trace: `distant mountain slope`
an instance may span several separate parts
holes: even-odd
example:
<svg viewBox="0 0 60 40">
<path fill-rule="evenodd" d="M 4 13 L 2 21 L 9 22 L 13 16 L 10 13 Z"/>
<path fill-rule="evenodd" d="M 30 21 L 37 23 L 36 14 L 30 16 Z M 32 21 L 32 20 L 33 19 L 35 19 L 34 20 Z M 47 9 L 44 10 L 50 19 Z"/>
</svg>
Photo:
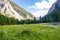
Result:
<svg viewBox="0 0 60 40">
<path fill-rule="evenodd" d="M 23 9 L 13 2 L 8 0 L 0 0 L 0 12 L 4 14 L 1 14 L 8 17 L 12 17 L 19 20 L 25 20 L 29 19 L 33 20 L 34 18 L 34 16 L 28 12 Z"/>
<path fill-rule="evenodd" d="M 17 11 L 22 17 L 26 18 L 24 17 L 27 16 L 27 19 L 33 19 L 34 17 L 32 14 L 26 11 L 22 8 L 20 7 L 15 3 L 11 1 L 10 2 L 10 3 L 16 12 Z"/>
<path fill-rule="evenodd" d="M 52 6 L 48 12 L 49 13 L 53 12 L 55 9 L 60 9 L 60 0 L 57 0 Z"/>
<path fill-rule="evenodd" d="M 12 17 L 8 18 L 7 16 L 1 15 L 1 12 L 0 15 L 0 25 L 9 25 L 16 24 L 20 24 L 20 21 L 16 19 L 15 19 Z"/>
<path fill-rule="evenodd" d="M 60 9 L 56 9 L 50 13 L 46 15 L 42 18 L 42 21 L 47 22 L 60 22 Z"/>
<path fill-rule="evenodd" d="M 48 12 L 48 14 L 43 17 L 42 20 L 46 22 L 60 22 L 60 0 L 57 0 L 52 6 Z"/>
</svg>

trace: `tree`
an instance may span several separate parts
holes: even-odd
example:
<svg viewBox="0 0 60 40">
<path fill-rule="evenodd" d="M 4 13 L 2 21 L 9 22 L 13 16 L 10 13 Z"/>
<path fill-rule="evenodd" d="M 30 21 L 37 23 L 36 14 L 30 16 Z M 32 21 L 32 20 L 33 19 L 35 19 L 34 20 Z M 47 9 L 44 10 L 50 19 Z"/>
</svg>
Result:
<svg viewBox="0 0 60 40">
<path fill-rule="evenodd" d="M 34 23 L 33 21 L 34 24 L 37 23 L 36 16 L 34 19 Z"/>
<path fill-rule="evenodd" d="M 20 22 L 19 20 L 12 18 L 14 17 L 10 18 L 9 18 L 3 15 L 2 16 L 0 12 L 0 25 L 6 25 L 15 24 L 19 24 Z"/>
<path fill-rule="evenodd" d="M 42 21 L 42 17 L 40 15 L 39 20 L 40 24 Z"/>
</svg>

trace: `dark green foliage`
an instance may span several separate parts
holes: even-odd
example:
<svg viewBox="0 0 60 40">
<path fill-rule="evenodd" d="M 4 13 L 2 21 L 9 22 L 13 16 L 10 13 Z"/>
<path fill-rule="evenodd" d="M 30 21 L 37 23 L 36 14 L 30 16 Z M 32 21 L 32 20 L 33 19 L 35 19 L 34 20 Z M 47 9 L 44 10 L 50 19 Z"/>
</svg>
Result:
<svg viewBox="0 0 60 40">
<path fill-rule="evenodd" d="M 60 40 L 60 25 L 56 25 L 56 27 L 54 26 L 45 26 L 42 24 L 28 24 L 30 25 L 26 24 L 24 25 L 5 25 L 1 26 L 0 24 L 0 40 Z"/>
<path fill-rule="evenodd" d="M 37 22 L 36 18 L 33 19 L 35 20 L 26 19 L 28 20 L 23 20 L 19 21 L 18 19 L 14 19 L 13 17 L 9 18 L 5 16 L 0 14 L 0 25 L 7 25 L 18 24 L 36 24 Z"/>
<path fill-rule="evenodd" d="M 40 16 L 38 21 L 39 21 L 40 24 L 42 21 L 42 17 Z"/>
<path fill-rule="evenodd" d="M 36 24 L 38 22 L 36 20 L 32 20 L 28 19 L 26 20 L 22 20 L 21 19 L 20 24 Z"/>
<path fill-rule="evenodd" d="M 60 10 L 59 9 L 55 9 L 54 11 L 44 16 L 42 19 L 43 22 L 60 22 Z"/>
<path fill-rule="evenodd" d="M 9 18 L 5 16 L 0 14 L 0 25 L 7 25 L 14 24 L 18 24 L 20 22 L 18 20 L 13 18 Z"/>
<path fill-rule="evenodd" d="M 21 19 L 20 24 L 34 24 L 38 23 L 35 17 L 34 20 L 26 19 L 28 20 L 22 20 Z"/>
</svg>

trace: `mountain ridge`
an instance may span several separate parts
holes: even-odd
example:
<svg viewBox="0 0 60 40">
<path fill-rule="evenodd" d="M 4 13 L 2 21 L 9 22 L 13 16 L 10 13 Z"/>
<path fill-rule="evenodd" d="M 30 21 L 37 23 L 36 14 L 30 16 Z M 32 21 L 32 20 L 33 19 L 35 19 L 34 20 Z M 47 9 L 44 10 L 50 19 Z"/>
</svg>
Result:
<svg viewBox="0 0 60 40">
<path fill-rule="evenodd" d="M 48 13 L 50 13 L 56 9 L 60 8 L 60 0 L 57 0 L 52 6 L 49 10 Z"/>
<path fill-rule="evenodd" d="M 8 15 L 10 15 L 10 16 L 19 20 L 25 20 L 29 19 L 33 20 L 34 18 L 34 16 L 20 7 L 15 3 L 9 0 L 0 0 L 0 12 L 2 12 L 5 16 Z M 5 15 L 5 14 L 6 14 L 6 15 Z"/>
<path fill-rule="evenodd" d="M 48 15 L 46 15 L 41 19 L 45 22 L 60 22 L 60 0 L 57 0 L 52 6 L 49 10 L 47 14 Z"/>
<path fill-rule="evenodd" d="M 18 9 L 14 8 L 16 12 L 17 10 L 21 16 L 22 15 L 22 17 L 24 13 L 25 13 L 30 16 L 32 17 L 34 16 L 30 13 L 26 11 L 22 8 L 17 5 L 17 4 L 11 1 L 10 2 L 10 3 L 13 7 L 16 6 L 18 7 Z M 21 14 L 20 12 L 22 11 L 23 9 L 23 13 Z M 14 5 L 11 4 L 13 3 Z M 19 10 L 19 8 L 20 8 L 20 9 Z"/>
</svg>

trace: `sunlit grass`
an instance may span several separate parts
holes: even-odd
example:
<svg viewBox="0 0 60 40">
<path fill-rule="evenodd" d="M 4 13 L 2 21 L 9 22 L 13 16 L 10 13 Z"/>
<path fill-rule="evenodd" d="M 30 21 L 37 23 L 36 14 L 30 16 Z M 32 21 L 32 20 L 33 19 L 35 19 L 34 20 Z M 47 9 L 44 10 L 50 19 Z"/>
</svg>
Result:
<svg viewBox="0 0 60 40">
<path fill-rule="evenodd" d="M 56 27 L 44 26 L 46 25 L 40 24 L 26 24 L 22 25 L 7 25 L 1 26 L 0 24 L 0 40 L 60 40 L 60 25 L 59 25 Z"/>
</svg>

